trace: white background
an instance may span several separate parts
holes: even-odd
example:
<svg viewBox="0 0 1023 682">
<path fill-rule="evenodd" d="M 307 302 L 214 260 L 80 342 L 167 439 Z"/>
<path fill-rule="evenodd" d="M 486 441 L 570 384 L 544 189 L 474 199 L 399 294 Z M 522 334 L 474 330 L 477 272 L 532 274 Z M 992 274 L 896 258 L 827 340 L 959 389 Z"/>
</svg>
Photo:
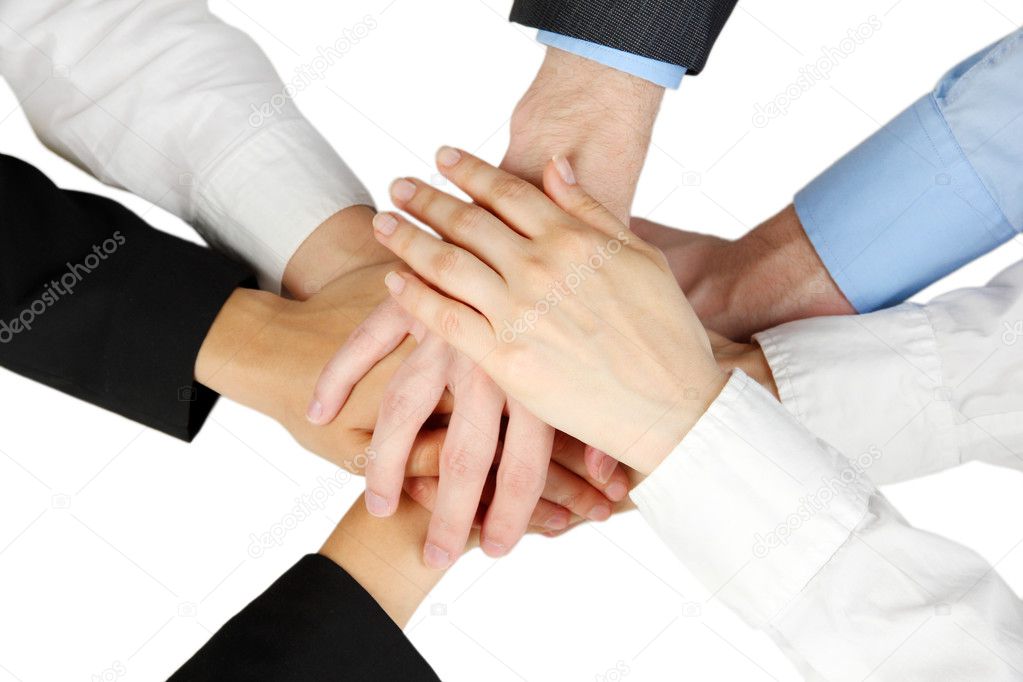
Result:
<svg viewBox="0 0 1023 682">
<path fill-rule="evenodd" d="M 331 497 L 325 510 L 286 535 L 284 543 L 256 560 L 247 553 L 251 533 L 263 533 L 333 472 L 331 466 L 300 449 L 278 425 L 238 405 L 222 400 L 196 442 L 189 446 L 0 370 L 0 682 L 105 679 L 164 679 L 222 624 L 303 554 L 315 550 L 362 488 L 358 479 Z M 736 237 L 781 207 L 813 176 L 932 86 L 947 67 L 1010 31 L 1023 20 L 1023 11 L 1011 0 L 859 0 L 743 0 L 723 33 L 705 73 L 667 95 L 633 213 L 675 225 Z M 452 570 L 411 621 L 408 635 L 446 681 L 798 679 L 793 668 L 766 637 L 748 629 L 709 595 L 664 549 L 635 513 L 576 530 L 557 540 L 529 537 L 512 556 L 496 562 L 472 553 Z M 506 23 L 510 0 L 222 1 L 212 2 L 215 13 L 253 35 L 287 80 L 348 28 L 371 16 L 378 26 L 295 100 L 382 201 L 387 181 L 400 174 L 433 175 L 429 161 L 440 143 L 459 145 L 497 161 L 506 143 L 508 115 L 543 57 L 532 31 Z M 1018 592 L 1023 586 L 1023 476 L 972 464 L 885 491 L 911 523 L 966 543 L 987 558 Z M 47 151 L 35 140 L 9 89 L 0 86 L 0 151 L 30 160 L 63 186 L 117 197 L 163 230 L 197 239 L 180 221 L 137 198 L 99 184 Z M 753 107 L 782 93 L 807 65 L 874 14 L 882 27 L 767 127 L 752 126 Z M 1023 255 L 1023 243 L 1017 239 L 925 292 L 922 299 L 952 287 L 978 284 Z"/>
</svg>

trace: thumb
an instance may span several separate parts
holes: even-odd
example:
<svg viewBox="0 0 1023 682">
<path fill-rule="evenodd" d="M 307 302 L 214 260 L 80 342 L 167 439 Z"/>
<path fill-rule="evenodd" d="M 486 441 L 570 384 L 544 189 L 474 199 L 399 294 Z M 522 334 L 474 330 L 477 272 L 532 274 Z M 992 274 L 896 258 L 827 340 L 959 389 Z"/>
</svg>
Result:
<svg viewBox="0 0 1023 682">
<path fill-rule="evenodd" d="M 616 234 L 626 228 L 614 214 L 599 201 L 588 193 L 579 185 L 572 166 L 566 157 L 560 154 L 553 157 L 544 169 L 543 178 L 543 188 L 548 197 L 567 213 L 608 234 Z"/>
</svg>

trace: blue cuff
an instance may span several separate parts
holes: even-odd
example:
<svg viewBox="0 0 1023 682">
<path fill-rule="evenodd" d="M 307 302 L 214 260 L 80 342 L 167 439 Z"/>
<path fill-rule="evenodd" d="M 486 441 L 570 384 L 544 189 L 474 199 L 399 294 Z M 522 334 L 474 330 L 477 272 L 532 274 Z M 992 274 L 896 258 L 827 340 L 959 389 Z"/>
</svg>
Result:
<svg viewBox="0 0 1023 682">
<path fill-rule="evenodd" d="M 587 41 L 547 31 L 539 30 L 536 38 L 542 44 L 569 52 L 649 81 L 666 88 L 677 89 L 686 71 L 685 67 L 652 59 Z"/>
<path fill-rule="evenodd" d="M 930 284 L 1015 236 L 1015 231 L 963 153 L 932 96 L 922 98 L 823 173 L 795 196 L 795 207 L 805 231 L 833 278 L 857 312 L 866 312 L 897 304 Z"/>
</svg>

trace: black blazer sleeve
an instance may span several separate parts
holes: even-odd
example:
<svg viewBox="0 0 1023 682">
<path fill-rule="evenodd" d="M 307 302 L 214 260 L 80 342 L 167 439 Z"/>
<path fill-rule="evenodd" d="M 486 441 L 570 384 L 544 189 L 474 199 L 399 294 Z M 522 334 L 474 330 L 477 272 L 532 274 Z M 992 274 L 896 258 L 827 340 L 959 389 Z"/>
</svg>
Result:
<svg viewBox="0 0 1023 682">
<path fill-rule="evenodd" d="M 341 568 L 322 555 L 307 555 L 244 609 L 230 620 L 190 659 L 170 678 L 169 682 L 301 682 L 333 680 L 347 682 L 440 682 L 437 676 L 396 625 L 366 591 Z"/>
<path fill-rule="evenodd" d="M 702 70 L 715 41 L 738 0 L 515 0 L 510 19 L 514 22 L 607 46 L 634 54 L 686 67 L 687 74 L 697 74 Z"/>
<path fill-rule="evenodd" d="M 0 155 L 0 365 L 17 373 L 186 441 L 197 433 L 216 400 L 216 394 L 193 381 L 195 359 L 211 324 L 233 290 L 251 278 L 243 267 L 214 252 L 159 231 L 116 202 L 94 195 L 59 189 L 34 167 L 13 157 Z"/>
</svg>

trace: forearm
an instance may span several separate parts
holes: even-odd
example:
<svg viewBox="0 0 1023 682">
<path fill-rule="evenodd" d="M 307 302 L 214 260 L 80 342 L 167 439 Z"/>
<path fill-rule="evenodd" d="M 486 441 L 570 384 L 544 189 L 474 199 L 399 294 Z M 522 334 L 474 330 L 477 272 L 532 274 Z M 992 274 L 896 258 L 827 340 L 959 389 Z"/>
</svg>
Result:
<svg viewBox="0 0 1023 682">
<path fill-rule="evenodd" d="M 511 120 L 511 141 L 501 167 L 538 185 L 543 168 L 553 155 L 560 154 L 571 160 L 581 185 L 619 217 L 626 219 L 649 145 L 652 129 L 665 89 L 648 81 L 555 48 L 548 48 L 546 57 L 533 83 L 517 105 Z"/>
<path fill-rule="evenodd" d="M 727 241 L 699 235 L 682 237 L 663 231 L 651 241 L 666 251 L 674 273 L 706 326 L 731 338 L 746 339 L 752 333 L 792 320 L 825 315 L 850 314 L 855 312 L 833 279 L 804 231 L 794 207 L 790 205 L 736 241 Z"/>
<path fill-rule="evenodd" d="M 291 258 L 284 272 L 283 287 L 294 299 L 305 300 L 342 275 L 372 266 L 395 261 L 395 257 L 374 239 L 371 222 L 375 212 L 371 207 L 362 205 L 349 207 L 333 215 L 317 227 L 303 243 Z"/>
<path fill-rule="evenodd" d="M 333 560 L 358 582 L 380 605 L 398 626 L 404 627 L 421 602 L 446 572 L 429 568 L 422 561 L 422 544 L 430 519 L 430 512 L 404 495 L 394 515 L 387 518 L 378 518 L 370 515 L 362 498 L 356 501 L 320 550 L 321 554 Z"/>
</svg>

